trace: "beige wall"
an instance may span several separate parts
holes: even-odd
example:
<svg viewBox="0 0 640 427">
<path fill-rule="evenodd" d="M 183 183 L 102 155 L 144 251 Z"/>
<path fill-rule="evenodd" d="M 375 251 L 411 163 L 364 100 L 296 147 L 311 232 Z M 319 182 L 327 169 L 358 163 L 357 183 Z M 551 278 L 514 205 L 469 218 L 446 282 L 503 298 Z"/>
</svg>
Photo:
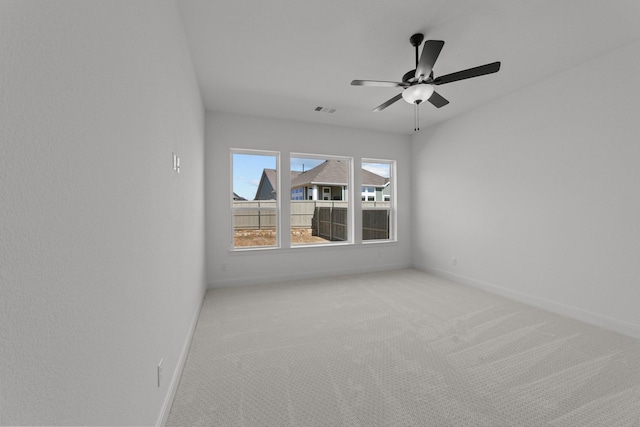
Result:
<svg viewBox="0 0 640 427">
<path fill-rule="evenodd" d="M 635 42 L 489 104 L 480 109 L 422 132 L 414 137 L 412 145 L 412 179 L 417 196 L 413 203 L 413 261 L 415 265 L 441 274 L 634 335 L 640 336 L 640 287 L 637 282 L 640 275 L 640 192 L 637 187 L 640 182 L 640 112 L 638 74 L 640 70 L 640 42 Z"/>
<path fill-rule="evenodd" d="M 203 110 L 176 3 L 163 0 L 0 1 L 0 210 L 0 425 L 156 425 L 164 413 L 194 317 L 200 305 L 204 289 Z M 172 152 L 181 157 L 181 174 L 173 171 Z M 157 365 L 162 358 L 164 376 L 157 387 Z"/>
<path fill-rule="evenodd" d="M 409 177 L 410 153 L 409 136 L 363 131 L 346 128 L 219 113 L 208 113 L 206 119 L 206 139 L 205 160 L 207 236 L 207 279 L 210 287 L 231 286 L 309 277 L 406 267 L 410 265 L 411 232 L 408 226 L 411 202 L 410 196 L 412 184 Z M 289 233 L 282 233 L 285 249 L 255 250 L 251 252 L 233 252 L 230 232 L 231 216 L 228 197 L 221 201 L 217 196 L 221 185 L 230 187 L 230 148 L 279 151 L 281 155 L 280 169 L 289 170 L 289 153 L 304 153 L 320 155 L 353 157 L 355 167 L 365 158 L 397 160 L 398 174 L 398 242 L 363 245 L 356 237 L 356 244 L 347 246 L 288 248 Z M 289 229 L 290 214 L 289 205 L 284 202 L 282 209 L 282 223 L 284 228 Z M 360 205 L 360 174 L 354 174 L 355 204 Z M 282 188 L 290 188 L 290 176 L 282 174 Z M 356 231 L 361 225 L 361 216 L 355 215 L 353 222 Z"/>
</svg>

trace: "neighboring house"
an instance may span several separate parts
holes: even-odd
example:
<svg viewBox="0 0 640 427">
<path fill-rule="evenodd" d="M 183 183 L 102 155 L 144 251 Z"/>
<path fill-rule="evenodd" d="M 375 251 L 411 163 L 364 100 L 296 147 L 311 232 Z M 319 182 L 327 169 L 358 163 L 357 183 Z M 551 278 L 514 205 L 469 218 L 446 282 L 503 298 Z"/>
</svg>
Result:
<svg viewBox="0 0 640 427">
<path fill-rule="evenodd" d="M 362 184 L 362 201 L 390 201 L 390 182 L 389 178 L 385 178 L 363 169 Z"/>
<path fill-rule="evenodd" d="M 234 192 L 233 193 L 233 200 L 236 201 L 246 201 L 246 199 L 244 197 L 240 196 Z"/>
<path fill-rule="evenodd" d="M 348 180 L 348 163 L 338 160 L 327 160 L 317 166 L 305 172 L 299 172 L 297 176 L 291 180 L 291 200 L 346 200 Z"/>
<path fill-rule="evenodd" d="M 317 166 L 305 172 L 291 171 L 291 200 L 347 200 L 348 166 L 344 161 L 336 160 L 327 160 Z M 378 201 L 389 200 L 385 196 L 388 192 L 389 179 L 362 169 L 362 200 L 371 201 Z M 256 195 L 255 200 L 271 200 L 275 198 L 276 179 L 277 175 L 275 169 L 264 169 Z"/>
<path fill-rule="evenodd" d="M 262 174 L 256 194 L 254 200 L 276 200 L 277 177 L 277 173 L 275 169 L 264 169 Z M 302 172 L 291 172 L 291 180 L 298 176 Z"/>
<path fill-rule="evenodd" d="M 389 178 L 386 178 L 387 182 L 386 182 L 385 186 L 382 191 L 383 201 L 390 201 L 391 193 L 390 185 L 390 181 Z"/>
<path fill-rule="evenodd" d="M 262 174 L 258 188 L 255 195 L 254 200 L 276 200 L 277 177 L 277 173 L 275 169 L 264 169 Z"/>
</svg>

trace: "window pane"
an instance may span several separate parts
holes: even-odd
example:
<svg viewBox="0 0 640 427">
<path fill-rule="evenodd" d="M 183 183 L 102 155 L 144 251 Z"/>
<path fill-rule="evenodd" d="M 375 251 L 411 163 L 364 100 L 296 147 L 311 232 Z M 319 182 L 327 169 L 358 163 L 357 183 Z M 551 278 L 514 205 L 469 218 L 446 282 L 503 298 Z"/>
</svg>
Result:
<svg viewBox="0 0 640 427">
<path fill-rule="evenodd" d="M 392 173 L 393 165 L 393 161 L 369 161 L 363 160 L 361 173 L 362 187 L 362 237 L 363 241 L 372 240 L 387 240 L 393 238 L 392 233 L 393 194 L 392 193 L 393 185 L 392 181 L 393 177 Z"/>
<path fill-rule="evenodd" d="M 303 155 L 291 156 L 291 242 L 294 246 L 314 244 L 328 244 L 347 241 L 351 241 L 349 225 L 350 209 L 348 197 L 349 185 L 351 174 L 351 160 L 347 158 L 307 156 Z"/>
<path fill-rule="evenodd" d="M 234 248 L 263 247 L 277 246 L 278 242 L 277 234 L 278 214 L 277 193 L 278 186 L 277 181 L 277 155 L 254 152 L 233 152 L 232 157 L 233 194 L 232 199 Z"/>
</svg>

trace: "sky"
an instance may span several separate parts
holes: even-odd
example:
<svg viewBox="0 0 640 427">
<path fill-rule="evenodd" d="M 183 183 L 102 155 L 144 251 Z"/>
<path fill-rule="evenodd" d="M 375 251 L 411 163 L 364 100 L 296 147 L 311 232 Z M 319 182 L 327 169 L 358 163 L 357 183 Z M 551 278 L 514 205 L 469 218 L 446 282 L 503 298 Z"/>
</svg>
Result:
<svg viewBox="0 0 640 427">
<path fill-rule="evenodd" d="M 265 155 L 233 153 L 233 192 L 243 197 L 248 200 L 253 200 L 255 196 L 262 174 L 263 169 L 276 169 L 276 155 Z M 296 171 L 308 170 L 311 169 L 324 161 L 324 159 L 302 158 L 290 158 L 291 170 Z M 363 168 L 384 177 L 389 177 L 390 173 L 390 168 L 389 164 L 379 163 L 363 163 Z"/>
<path fill-rule="evenodd" d="M 276 161 L 277 157 L 273 155 L 260 155 L 233 153 L 233 192 L 243 197 L 248 200 L 253 200 L 255 196 L 257 188 L 259 184 L 263 169 L 276 169 Z"/>
</svg>

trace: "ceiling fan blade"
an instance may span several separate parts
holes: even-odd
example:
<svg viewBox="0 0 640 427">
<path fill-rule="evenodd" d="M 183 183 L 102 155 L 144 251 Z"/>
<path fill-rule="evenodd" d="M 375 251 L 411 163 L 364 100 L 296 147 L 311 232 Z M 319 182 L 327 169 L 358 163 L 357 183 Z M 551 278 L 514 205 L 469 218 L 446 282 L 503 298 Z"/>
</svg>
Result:
<svg viewBox="0 0 640 427">
<path fill-rule="evenodd" d="M 374 109 L 373 108 L 373 112 L 377 112 L 381 111 L 396 102 L 402 98 L 402 92 Z"/>
<path fill-rule="evenodd" d="M 433 80 L 433 85 L 439 85 L 457 81 L 471 78 L 493 73 L 499 71 L 501 63 L 499 62 L 495 62 L 488 64 L 484 65 L 453 73 L 441 76 Z"/>
<path fill-rule="evenodd" d="M 359 86 L 364 86 L 387 87 L 404 87 L 410 84 L 399 82 L 382 81 L 366 80 L 353 80 L 350 85 Z"/>
<path fill-rule="evenodd" d="M 415 77 L 419 82 L 429 77 L 433 67 L 444 45 L 444 41 L 436 40 L 429 40 L 424 43 L 424 45 L 421 56 L 416 68 Z"/>
<path fill-rule="evenodd" d="M 428 100 L 431 104 L 438 108 L 440 108 L 448 104 L 450 102 L 436 92 L 434 92 Z"/>
</svg>

